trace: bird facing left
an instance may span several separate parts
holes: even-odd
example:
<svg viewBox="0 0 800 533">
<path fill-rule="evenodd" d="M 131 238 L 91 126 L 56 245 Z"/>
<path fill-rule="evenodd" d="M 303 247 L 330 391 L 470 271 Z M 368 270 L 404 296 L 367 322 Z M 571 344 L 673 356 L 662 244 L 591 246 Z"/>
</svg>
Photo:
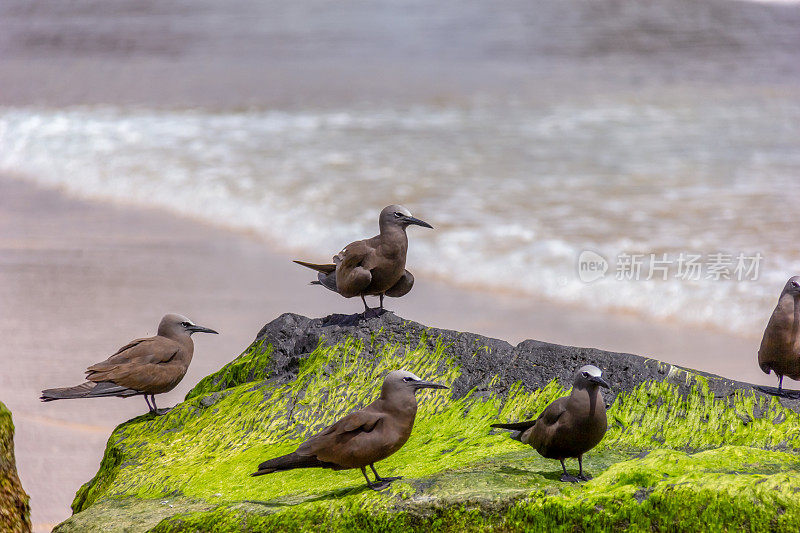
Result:
<svg viewBox="0 0 800 533">
<path fill-rule="evenodd" d="M 155 395 L 168 392 L 177 386 L 184 376 L 192 359 L 194 347 L 191 335 L 199 332 L 217 334 L 217 332 L 209 328 L 197 325 L 184 316 L 176 314 L 167 314 L 161 319 L 156 336 L 134 340 L 125 345 L 104 361 L 90 366 L 86 371 L 86 382 L 76 386 L 43 390 L 40 398 L 43 402 L 65 399 L 108 397 L 126 397 L 143 395 L 151 414 L 162 414 L 169 409 L 157 409 Z"/>
</svg>

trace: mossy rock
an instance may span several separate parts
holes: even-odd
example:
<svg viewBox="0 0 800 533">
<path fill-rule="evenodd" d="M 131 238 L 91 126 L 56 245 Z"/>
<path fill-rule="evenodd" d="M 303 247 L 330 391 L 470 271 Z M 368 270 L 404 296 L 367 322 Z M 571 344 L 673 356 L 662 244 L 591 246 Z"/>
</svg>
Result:
<svg viewBox="0 0 800 533">
<path fill-rule="evenodd" d="M 429 328 L 388 314 L 369 320 L 341 316 L 313 319 L 285 314 L 266 326 L 245 353 L 201 382 L 168 415 L 142 415 L 118 427 L 111 436 L 98 475 L 79 490 L 73 504 L 74 516 L 59 526 L 56 531 L 303 531 L 315 526 L 327 531 L 484 530 L 582 531 L 795 530 L 800 530 L 800 454 L 800 419 L 797 402 L 764 395 L 747 384 L 684 369 L 639 356 L 526 341 L 517 346 L 471 334 Z M 384 374 L 395 368 L 409 369 L 424 378 L 451 384 L 451 391 L 420 391 L 417 421 L 410 440 L 399 452 L 377 465 L 380 475 L 405 477 L 379 494 L 365 488 L 360 471 L 297 470 L 250 478 L 259 461 L 292 451 L 303 439 L 375 397 Z M 608 397 L 609 431 L 602 443 L 585 457 L 585 466 L 596 478 L 579 486 L 560 483 L 560 465 L 488 427 L 491 422 L 533 416 L 556 397 L 566 394 L 573 369 L 589 361 L 603 368 L 614 389 Z"/>
<path fill-rule="evenodd" d="M 0 404 L 0 533 L 18 533 L 31 531 L 29 498 L 22 488 L 16 469 L 13 438 L 15 433 L 11 413 L 1 401 Z"/>
</svg>

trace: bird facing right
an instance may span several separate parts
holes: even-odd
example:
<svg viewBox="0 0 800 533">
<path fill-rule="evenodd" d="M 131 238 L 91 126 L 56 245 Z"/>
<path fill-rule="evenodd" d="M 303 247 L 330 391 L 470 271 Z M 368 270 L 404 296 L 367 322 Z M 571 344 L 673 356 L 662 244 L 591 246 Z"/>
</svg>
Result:
<svg viewBox="0 0 800 533">
<path fill-rule="evenodd" d="M 793 396 L 783 391 L 782 386 L 783 377 L 787 376 L 795 380 L 800 379 L 800 276 L 794 276 L 787 281 L 782 291 L 777 304 L 766 327 L 758 353 L 758 363 L 763 372 L 768 374 L 773 370 L 779 379 L 777 394 L 781 396 Z M 765 392 L 773 393 L 774 389 L 758 387 Z"/>
<path fill-rule="evenodd" d="M 400 477 L 382 478 L 376 471 L 374 463 L 390 456 L 402 447 L 410 437 L 417 411 L 416 391 L 425 388 L 448 389 L 443 385 L 423 380 L 409 371 L 396 370 L 387 374 L 382 385 L 380 397 L 364 408 L 350 413 L 305 441 L 292 453 L 268 460 L 260 464 L 257 471 L 250 475 L 257 476 L 301 468 L 324 468 L 336 470 L 359 468 L 367 482 L 367 486 L 374 490 L 381 490 Z M 375 475 L 375 482 L 370 481 L 365 471 L 368 465 Z"/>
<path fill-rule="evenodd" d="M 408 209 L 399 205 L 391 205 L 384 208 L 379 215 L 380 235 L 350 243 L 333 258 L 333 264 L 318 264 L 295 260 L 294 262 L 318 272 L 318 280 L 311 283 L 320 285 L 347 298 L 360 296 L 365 307 L 364 318 L 371 312 L 366 302 L 365 295 L 379 296 L 380 304 L 377 314 L 383 314 L 383 300 L 385 296 L 400 297 L 408 293 L 414 284 L 414 276 L 405 268 L 408 245 L 406 230 L 408 226 L 413 225 L 432 228 L 430 224 L 412 216 Z"/>
<path fill-rule="evenodd" d="M 167 314 L 161 319 L 156 336 L 131 341 L 105 360 L 89 367 L 86 371 L 86 382 L 77 386 L 49 389 L 44 390 L 40 399 L 46 402 L 64 399 L 107 397 L 126 397 L 144 395 L 150 413 L 158 415 L 167 411 L 156 406 L 155 395 L 168 392 L 177 386 L 186 373 L 193 356 L 194 346 L 191 335 L 198 332 L 217 334 L 214 330 L 195 324 L 184 316 L 176 314 Z"/>
<path fill-rule="evenodd" d="M 582 456 L 600 442 L 605 434 L 607 427 L 605 403 L 600 387 L 610 388 L 609 384 L 605 381 L 599 368 L 592 365 L 586 365 L 578 369 L 574 377 L 572 390 L 569 396 L 559 398 L 548 405 L 536 420 L 505 424 L 501 423 L 494 424 L 490 427 L 515 430 L 510 437 L 523 443 L 531 445 L 538 453 L 547 458 L 560 460 L 563 472 L 561 481 L 569 482 L 586 481 L 592 477 L 584 473 L 582 467 Z M 564 462 L 565 458 L 578 458 L 579 466 L 578 477 L 568 474 Z"/>
</svg>

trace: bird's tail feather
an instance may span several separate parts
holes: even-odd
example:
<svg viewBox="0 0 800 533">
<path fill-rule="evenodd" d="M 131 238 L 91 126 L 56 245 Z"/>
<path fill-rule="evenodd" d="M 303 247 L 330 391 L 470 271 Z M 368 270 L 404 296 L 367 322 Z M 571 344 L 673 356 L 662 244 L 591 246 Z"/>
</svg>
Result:
<svg viewBox="0 0 800 533">
<path fill-rule="evenodd" d="M 312 282 L 312 284 L 318 284 L 334 292 L 338 292 L 335 273 L 325 274 L 321 272 L 318 275 L 318 282 Z"/>
<path fill-rule="evenodd" d="M 501 423 L 491 424 L 490 427 L 504 429 L 513 430 L 510 436 L 512 439 L 520 441 L 523 433 L 528 429 L 536 424 L 535 420 L 531 421 L 527 421 L 514 423 L 507 423 L 505 424 Z"/>
<path fill-rule="evenodd" d="M 336 264 L 317 264 L 296 260 L 293 261 L 293 262 L 300 265 L 317 271 L 322 273 L 327 274 L 334 272 L 336 268 Z"/>
<path fill-rule="evenodd" d="M 260 464 L 257 471 L 251 474 L 251 476 L 258 476 L 280 471 L 302 468 L 324 467 L 325 464 L 314 456 L 304 456 L 293 452 L 283 456 L 268 460 Z"/>
<path fill-rule="evenodd" d="M 56 388 L 43 390 L 40 399 L 45 402 L 63 399 L 68 399 L 115 396 L 126 397 L 140 394 L 140 392 L 109 382 L 104 382 L 96 383 L 88 381 L 86 383 L 71 387 Z"/>
</svg>

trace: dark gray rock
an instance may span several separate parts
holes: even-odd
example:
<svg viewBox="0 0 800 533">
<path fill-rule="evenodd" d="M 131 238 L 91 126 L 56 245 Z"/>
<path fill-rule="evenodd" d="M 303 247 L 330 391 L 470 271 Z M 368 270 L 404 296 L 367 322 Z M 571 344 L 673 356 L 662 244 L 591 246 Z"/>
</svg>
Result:
<svg viewBox="0 0 800 533">
<path fill-rule="evenodd" d="M 570 387 L 574 370 L 585 364 L 593 364 L 601 368 L 613 388 L 606 396 L 609 406 L 619 392 L 631 391 L 644 381 L 667 381 L 678 386 L 680 395 L 688 395 L 694 382 L 684 368 L 632 354 L 605 351 L 592 348 L 565 346 L 528 339 L 514 346 L 504 341 L 474 334 L 434 328 L 400 318 L 390 311 L 378 317 L 364 318 L 360 315 L 334 315 L 313 319 L 290 313 L 283 314 L 263 327 L 254 341 L 272 345 L 273 353 L 269 378 L 279 383 L 289 382 L 296 377 L 300 360 L 315 350 L 319 343 L 334 345 L 349 337 L 361 340 L 365 346 L 362 356 L 369 356 L 388 343 L 401 343 L 413 348 L 421 342 L 433 350 L 439 342 L 444 345 L 444 353 L 455 361 L 463 371 L 452 387 L 452 396 L 459 399 L 470 393 L 481 394 L 494 379 L 493 390 L 502 394 L 518 381 L 527 389 L 540 389 L 556 377 L 564 388 Z M 718 398 L 731 398 L 739 391 L 767 396 L 753 385 L 698 371 L 690 371 L 707 378 L 710 391 Z M 781 398 L 782 405 L 800 411 L 800 400 Z"/>
</svg>

